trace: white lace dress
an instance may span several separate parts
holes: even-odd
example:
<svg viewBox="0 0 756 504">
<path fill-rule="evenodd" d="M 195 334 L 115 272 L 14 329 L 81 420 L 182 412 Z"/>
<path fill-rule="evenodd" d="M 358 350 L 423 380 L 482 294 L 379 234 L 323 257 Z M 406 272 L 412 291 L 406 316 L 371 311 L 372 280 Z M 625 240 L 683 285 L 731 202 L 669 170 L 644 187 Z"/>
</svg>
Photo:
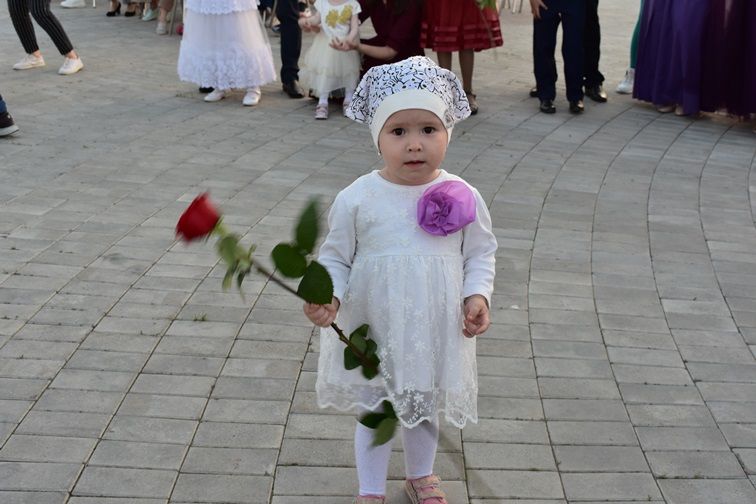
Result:
<svg viewBox="0 0 756 504">
<path fill-rule="evenodd" d="M 417 223 L 416 212 L 417 201 L 429 186 L 447 180 L 462 180 L 444 171 L 431 183 L 419 187 L 392 184 L 375 171 L 358 179 L 335 198 L 329 217 L 330 230 L 320 250 L 319 260 L 328 270 L 334 280 L 334 295 L 342 301 L 336 323 L 348 334 L 364 323 L 370 324 L 369 336 L 376 341 L 381 362 L 380 375 L 370 381 L 364 380 L 359 369 L 346 371 L 343 366 L 343 344 L 331 328 L 322 329 L 316 388 L 319 407 L 374 410 L 386 398 L 392 402 L 403 425 L 411 428 L 424 420 L 435 419 L 442 411 L 447 421 L 460 428 L 469 420 L 477 422 L 477 376 L 474 338 L 468 340 L 462 333 L 463 298 L 479 293 L 489 299 L 493 289 L 495 241 L 488 211 L 478 192 L 472 189 L 477 201 L 477 220 L 458 232 L 445 236 L 434 236 L 422 230 Z"/>
<path fill-rule="evenodd" d="M 321 31 L 316 34 L 310 48 L 303 59 L 301 74 L 301 79 L 306 88 L 313 90 L 315 97 L 342 88 L 354 90 L 359 82 L 360 58 L 358 51 L 341 51 L 330 47 L 330 42 L 334 39 L 344 39 L 350 32 L 352 16 L 358 15 L 361 11 L 360 4 L 355 0 L 348 0 L 342 4 L 336 5 L 332 4 L 326 0 L 316 0 L 315 6 L 321 16 Z"/>
<path fill-rule="evenodd" d="M 178 63 L 178 76 L 183 81 L 192 82 L 202 87 L 212 87 L 222 90 L 237 88 L 247 88 L 264 85 L 277 79 L 271 49 L 257 9 L 257 0 L 186 0 L 184 35 L 181 42 Z"/>
</svg>

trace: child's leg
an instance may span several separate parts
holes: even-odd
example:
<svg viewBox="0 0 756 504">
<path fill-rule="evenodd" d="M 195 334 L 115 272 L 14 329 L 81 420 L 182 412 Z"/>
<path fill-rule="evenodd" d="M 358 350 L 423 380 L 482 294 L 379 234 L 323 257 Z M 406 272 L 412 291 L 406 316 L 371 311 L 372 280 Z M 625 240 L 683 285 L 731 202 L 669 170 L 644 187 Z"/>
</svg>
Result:
<svg viewBox="0 0 756 504">
<path fill-rule="evenodd" d="M 346 104 L 351 103 L 354 93 L 356 89 L 356 85 L 351 85 L 347 87 L 345 87 L 345 92 L 344 103 Z"/>
<path fill-rule="evenodd" d="M 412 480 L 425 477 L 433 474 L 433 468 L 438 445 L 439 431 L 438 418 L 432 422 L 427 421 L 423 422 L 411 429 L 402 426 L 402 438 L 404 450 L 405 468 L 406 476 L 408 480 Z"/>
<path fill-rule="evenodd" d="M 385 496 L 389 462 L 392 448 L 393 440 L 378 446 L 372 446 L 375 430 L 367 427 L 358 422 L 355 431 L 355 455 L 359 484 L 359 496 Z"/>
</svg>

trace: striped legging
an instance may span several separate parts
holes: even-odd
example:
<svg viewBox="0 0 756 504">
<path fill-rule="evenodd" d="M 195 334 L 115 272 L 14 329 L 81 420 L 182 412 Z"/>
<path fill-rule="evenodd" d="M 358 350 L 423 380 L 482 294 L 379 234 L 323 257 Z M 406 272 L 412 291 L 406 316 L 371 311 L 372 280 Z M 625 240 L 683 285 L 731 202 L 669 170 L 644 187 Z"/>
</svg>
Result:
<svg viewBox="0 0 756 504">
<path fill-rule="evenodd" d="M 58 20 L 50 10 L 50 0 L 8 0 L 8 9 L 15 29 L 26 53 L 30 54 L 39 50 L 30 14 L 50 37 L 61 54 L 65 55 L 73 50 L 73 46 Z"/>
</svg>

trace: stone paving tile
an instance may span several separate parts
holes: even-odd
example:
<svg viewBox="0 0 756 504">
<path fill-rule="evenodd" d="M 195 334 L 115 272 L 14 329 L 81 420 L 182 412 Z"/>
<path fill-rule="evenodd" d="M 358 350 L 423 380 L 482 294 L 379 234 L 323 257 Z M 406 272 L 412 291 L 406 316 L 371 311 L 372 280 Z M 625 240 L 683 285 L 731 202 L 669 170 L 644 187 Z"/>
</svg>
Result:
<svg viewBox="0 0 756 504">
<path fill-rule="evenodd" d="M 45 492 L 23 491 L 0 491 L 0 501 L 6 504 L 64 504 L 69 495 L 65 492 Z M 68 502 L 73 502 L 69 500 Z"/>
<path fill-rule="evenodd" d="M 171 502 L 182 503 L 217 503 L 240 504 L 260 504 L 269 502 L 269 497 L 273 483 L 273 478 L 264 476 L 235 475 L 185 474 L 180 474 L 171 497 Z"/>
<path fill-rule="evenodd" d="M 177 475 L 176 471 L 89 466 L 85 468 L 82 474 L 73 490 L 72 494 L 78 496 L 127 497 L 166 498 L 170 495 L 172 487 Z"/>
<path fill-rule="evenodd" d="M 725 502 L 733 504 L 745 504 L 754 502 L 756 498 L 756 488 L 746 479 L 729 480 L 699 479 L 692 480 L 686 479 L 678 480 L 660 480 L 659 484 L 668 504 L 701 504 L 715 502 Z"/>
</svg>

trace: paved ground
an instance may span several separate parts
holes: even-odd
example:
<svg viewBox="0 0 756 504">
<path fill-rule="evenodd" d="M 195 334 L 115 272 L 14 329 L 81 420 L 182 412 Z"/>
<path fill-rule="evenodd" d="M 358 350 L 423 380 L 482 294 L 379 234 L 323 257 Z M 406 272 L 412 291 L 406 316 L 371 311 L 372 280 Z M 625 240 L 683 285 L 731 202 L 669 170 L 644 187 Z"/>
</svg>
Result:
<svg viewBox="0 0 756 504">
<path fill-rule="evenodd" d="M 222 204 L 232 227 L 260 245 L 260 257 L 288 235 L 292 220 L 309 194 L 328 197 L 378 163 L 366 131 L 336 114 L 327 122 L 313 122 L 311 102 L 286 98 L 275 85 L 265 88 L 261 104 L 253 109 L 240 106 L 241 94 L 217 104 L 204 104 L 193 86 L 176 82 L 177 38 L 154 36 L 154 23 L 104 17 L 105 7 L 64 11 L 55 6 L 87 66 L 73 78 L 55 75 L 60 61 L 46 36 L 40 37 L 48 68 L 14 73 L 9 67 L 22 55 L 3 4 L 0 8 L 0 88 L 23 132 L 0 143 L 0 499 L 3 504 L 123 504 L 202 503 L 347 504 L 356 487 L 351 450 L 352 417 L 316 409 L 313 394 L 317 342 L 296 301 L 256 278 L 247 283 L 247 301 L 220 291 L 220 270 L 210 246 L 174 244 L 172 230 L 179 213 L 196 193 L 209 189 Z M 478 185 L 490 205 L 500 245 L 493 328 L 479 342 L 481 422 L 464 430 L 444 429 L 437 467 L 454 504 L 657 502 L 680 504 L 756 503 L 756 366 L 753 353 L 756 343 L 756 139 L 750 129 L 721 118 L 693 120 L 664 115 L 613 94 L 608 105 L 587 104 L 585 116 L 570 116 L 561 97 L 556 116 L 540 115 L 526 93 L 531 83 L 529 17 L 504 15 L 505 48 L 479 57 L 477 89 L 482 113 L 457 127 L 446 167 Z M 605 0 L 601 5 L 605 37 L 603 65 L 611 89 L 623 73 L 635 12 L 624 0 Z M 391 469 L 391 503 L 405 503 L 399 492 L 402 469 L 398 452 Z"/>
</svg>

